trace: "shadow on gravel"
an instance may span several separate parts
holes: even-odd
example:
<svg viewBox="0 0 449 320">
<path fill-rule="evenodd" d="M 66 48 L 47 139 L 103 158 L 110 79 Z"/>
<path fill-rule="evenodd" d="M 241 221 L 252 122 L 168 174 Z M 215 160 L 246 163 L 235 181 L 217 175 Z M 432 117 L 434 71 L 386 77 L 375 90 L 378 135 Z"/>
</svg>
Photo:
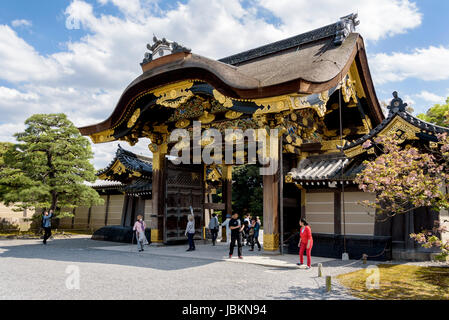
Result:
<svg viewBox="0 0 449 320">
<path fill-rule="evenodd" d="M 268 299 L 281 300 L 325 300 L 352 300 L 356 298 L 349 296 L 347 291 L 339 287 L 333 288 L 331 292 L 329 293 L 326 292 L 325 288 L 305 288 L 297 286 L 289 287 L 288 291 L 280 293 L 280 296 L 267 296 Z"/>
<path fill-rule="evenodd" d="M 197 259 L 191 259 L 172 257 L 165 257 L 162 259 L 155 255 L 145 255 L 137 253 L 137 247 L 130 248 L 130 252 L 102 250 L 92 248 L 117 246 L 117 243 L 112 243 L 101 241 L 95 241 L 88 238 L 75 238 L 73 239 L 58 239 L 49 241 L 47 245 L 43 245 L 41 241 L 30 244 L 28 240 L 4 240 L 0 241 L 0 258 L 40 259 L 74 263 L 96 263 L 101 264 L 131 266 L 142 268 L 150 268 L 167 271 L 185 269 L 215 263 L 217 261 L 212 261 Z"/>
</svg>

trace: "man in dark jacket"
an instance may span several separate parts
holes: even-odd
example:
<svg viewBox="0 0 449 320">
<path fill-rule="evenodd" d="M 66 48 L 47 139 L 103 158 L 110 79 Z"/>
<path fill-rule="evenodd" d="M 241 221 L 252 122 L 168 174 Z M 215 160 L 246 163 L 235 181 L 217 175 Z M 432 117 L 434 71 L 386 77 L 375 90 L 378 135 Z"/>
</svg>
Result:
<svg viewBox="0 0 449 320">
<path fill-rule="evenodd" d="M 256 243 L 259 251 L 261 251 L 261 246 L 258 239 L 259 237 L 260 225 L 256 218 L 252 218 L 252 222 L 250 231 L 251 237 L 251 247 L 250 251 L 254 251 L 254 247 Z"/>
<path fill-rule="evenodd" d="M 50 213 L 46 210 L 45 209 L 42 215 L 42 226 L 44 230 L 45 231 L 44 236 L 43 244 L 45 245 L 47 244 L 47 240 L 51 237 L 51 219 L 53 216 L 53 210 L 50 210 Z"/>
<path fill-rule="evenodd" d="M 213 246 L 215 246 L 219 228 L 219 222 L 216 214 L 214 213 L 213 212 L 209 225 L 209 229 L 211 233 Z"/>
<path fill-rule="evenodd" d="M 243 259 L 242 254 L 242 246 L 241 233 L 243 229 L 237 213 L 234 213 L 231 220 L 229 222 L 229 226 L 231 230 L 231 239 L 229 257 L 231 259 L 234 251 L 235 243 L 237 240 L 238 249 L 238 253 L 239 259 Z"/>
</svg>

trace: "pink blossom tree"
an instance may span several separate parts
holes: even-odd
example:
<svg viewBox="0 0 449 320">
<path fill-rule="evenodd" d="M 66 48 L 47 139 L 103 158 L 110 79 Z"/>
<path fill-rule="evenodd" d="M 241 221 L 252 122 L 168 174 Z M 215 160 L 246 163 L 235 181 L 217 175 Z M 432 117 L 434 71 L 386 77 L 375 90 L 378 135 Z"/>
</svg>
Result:
<svg viewBox="0 0 449 320">
<path fill-rule="evenodd" d="M 375 202 L 366 201 L 362 202 L 364 206 L 375 209 L 379 216 L 390 218 L 396 215 L 406 213 L 421 207 L 430 207 L 436 210 L 449 209 L 449 198 L 444 189 L 449 181 L 449 137 L 445 134 L 439 136 L 439 143 L 437 148 L 428 152 L 421 152 L 416 148 L 410 145 L 402 147 L 404 140 L 396 136 L 387 136 L 379 137 L 372 141 L 366 141 L 362 147 L 366 149 L 374 148 L 374 153 L 379 155 L 372 161 L 365 161 L 366 168 L 356 177 L 355 181 L 363 191 L 377 194 Z M 437 247 L 441 249 L 441 257 L 449 256 L 449 241 L 444 242 L 436 236 L 436 231 L 441 234 L 448 231 L 440 228 L 431 231 L 425 231 L 419 234 L 409 235 L 426 248 Z"/>
</svg>

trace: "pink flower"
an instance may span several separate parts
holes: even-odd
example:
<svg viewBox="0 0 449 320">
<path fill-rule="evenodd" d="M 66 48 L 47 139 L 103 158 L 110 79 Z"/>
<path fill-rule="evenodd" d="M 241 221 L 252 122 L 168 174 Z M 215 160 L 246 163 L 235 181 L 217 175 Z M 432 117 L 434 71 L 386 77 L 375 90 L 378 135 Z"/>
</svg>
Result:
<svg viewBox="0 0 449 320">
<path fill-rule="evenodd" d="M 372 146 L 372 142 L 369 140 L 368 140 L 364 142 L 362 146 L 364 149 L 367 149 L 371 147 Z"/>
</svg>

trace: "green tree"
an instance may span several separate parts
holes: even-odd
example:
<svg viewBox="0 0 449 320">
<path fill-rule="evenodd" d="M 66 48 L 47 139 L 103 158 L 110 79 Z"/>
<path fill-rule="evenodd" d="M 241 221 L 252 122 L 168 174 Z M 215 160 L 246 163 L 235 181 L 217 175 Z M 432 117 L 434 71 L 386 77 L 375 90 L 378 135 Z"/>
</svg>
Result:
<svg viewBox="0 0 449 320">
<path fill-rule="evenodd" d="M 441 105 L 437 104 L 432 107 L 428 110 L 426 114 L 419 114 L 417 117 L 422 120 L 425 121 L 441 126 L 448 126 L 449 122 L 448 123 L 449 111 L 449 98 L 447 98 L 446 103 Z"/>
<path fill-rule="evenodd" d="M 368 141 L 362 146 L 366 149 L 373 148 L 376 152 L 380 153 L 376 159 L 371 161 L 365 161 L 365 169 L 356 177 L 355 181 L 364 192 L 376 194 L 375 202 L 367 201 L 361 203 L 370 208 L 376 209 L 376 213 L 382 216 L 382 220 L 387 219 L 399 214 L 403 214 L 422 207 L 430 207 L 436 210 L 449 209 L 449 196 L 441 187 L 449 184 L 449 136 L 444 134 L 439 136 L 439 145 L 430 153 L 421 152 L 413 146 L 402 147 L 403 140 L 392 136 L 377 137 L 374 141 Z M 449 241 L 444 241 L 437 236 L 438 233 L 442 234 L 449 231 L 444 226 L 431 231 L 426 230 L 419 234 L 409 234 L 425 248 L 436 247 L 441 248 L 441 258 L 449 257 Z"/>
<path fill-rule="evenodd" d="M 34 208 L 48 208 L 54 210 L 58 217 L 71 216 L 70 212 L 62 212 L 62 208 L 68 210 L 80 206 L 89 206 L 101 204 L 103 201 L 95 190 L 84 184 L 96 181 L 95 170 L 89 160 L 93 157 L 89 141 L 80 134 L 78 130 L 64 114 L 36 114 L 25 121 L 26 128 L 24 132 L 14 134 L 18 143 L 13 145 L 3 145 L 3 156 L 0 162 L 1 169 L 0 174 L 0 200 L 7 205 L 14 205 L 17 209 Z"/>
<path fill-rule="evenodd" d="M 232 187 L 233 201 L 233 211 L 240 213 L 243 213 L 245 209 L 254 216 L 260 216 L 262 219 L 263 213 L 263 182 L 258 167 L 254 165 L 243 165 L 241 166 L 237 166 L 233 168 L 233 183 Z"/>
</svg>

